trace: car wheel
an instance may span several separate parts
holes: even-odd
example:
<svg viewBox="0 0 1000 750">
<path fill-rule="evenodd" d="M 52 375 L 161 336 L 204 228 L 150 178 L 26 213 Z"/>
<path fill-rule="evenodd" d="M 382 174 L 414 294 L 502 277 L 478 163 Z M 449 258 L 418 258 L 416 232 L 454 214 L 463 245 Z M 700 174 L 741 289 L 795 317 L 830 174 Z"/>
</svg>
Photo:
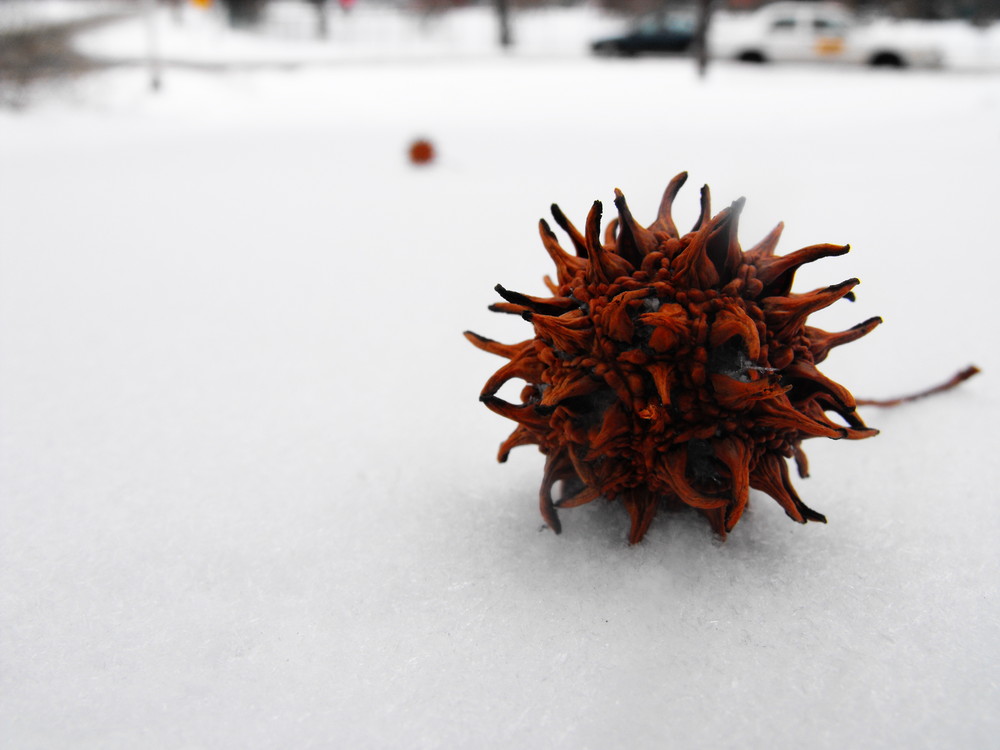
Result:
<svg viewBox="0 0 1000 750">
<path fill-rule="evenodd" d="M 882 67 L 901 68 L 905 67 L 905 62 L 897 53 L 891 52 L 880 52 L 872 56 L 869 64 L 874 67 Z"/>
<path fill-rule="evenodd" d="M 747 50 L 740 53 L 737 58 L 740 62 L 757 64 L 761 64 L 767 61 L 763 53 L 757 50 Z"/>
</svg>

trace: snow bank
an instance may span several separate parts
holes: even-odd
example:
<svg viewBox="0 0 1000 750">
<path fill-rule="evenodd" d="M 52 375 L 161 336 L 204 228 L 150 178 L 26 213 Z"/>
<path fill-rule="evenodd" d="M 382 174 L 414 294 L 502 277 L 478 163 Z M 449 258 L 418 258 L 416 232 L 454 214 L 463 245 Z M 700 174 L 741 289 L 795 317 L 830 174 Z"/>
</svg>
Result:
<svg viewBox="0 0 1000 750">
<path fill-rule="evenodd" d="M 0 5 L 0 31 L 11 32 L 37 29 L 54 24 L 59 24 L 112 14 L 133 13 L 137 4 L 128 0 L 4 0 Z"/>
</svg>

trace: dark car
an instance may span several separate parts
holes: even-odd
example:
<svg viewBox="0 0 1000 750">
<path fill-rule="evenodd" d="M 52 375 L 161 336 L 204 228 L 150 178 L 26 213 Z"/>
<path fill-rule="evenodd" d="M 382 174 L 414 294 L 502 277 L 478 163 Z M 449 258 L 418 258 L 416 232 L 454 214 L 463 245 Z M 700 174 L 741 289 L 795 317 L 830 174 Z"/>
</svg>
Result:
<svg viewBox="0 0 1000 750">
<path fill-rule="evenodd" d="M 648 16 L 640 19 L 630 31 L 621 36 L 596 40 L 591 46 L 593 54 L 610 55 L 633 56 L 640 54 L 674 54 L 687 52 L 693 44 L 695 33 L 695 18 L 685 16 L 672 16 L 662 17 Z"/>
</svg>

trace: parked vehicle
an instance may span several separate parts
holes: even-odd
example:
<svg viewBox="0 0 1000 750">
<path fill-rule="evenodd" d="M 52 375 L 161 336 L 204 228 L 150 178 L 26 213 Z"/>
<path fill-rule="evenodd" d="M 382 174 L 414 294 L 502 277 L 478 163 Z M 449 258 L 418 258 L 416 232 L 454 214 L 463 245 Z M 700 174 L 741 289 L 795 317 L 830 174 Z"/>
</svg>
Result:
<svg viewBox="0 0 1000 750">
<path fill-rule="evenodd" d="M 889 67 L 936 67 L 943 63 L 943 50 L 930 39 L 905 32 L 891 21 L 862 23 L 845 7 L 837 3 L 823 2 L 778 2 L 763 7 L 743 19 L 717 25 L 711 39 L 712 54 L 717 58 L 738 60 L 751 63 L 820 61 L 827 62 L 842 62 Z"/>
<path fill-rule="evenodd" d="M 692 46 L 695 34 L 695 20 L 693 16 L 675 15 L 659 16 L 651 15 L 641 17 L 630 31 L 621 36 L 597 40 L 591 44 L 593 54 L 604 55 L 634 56 L 641 54 L 674 54 L 687 52 Z"/>
</svg>

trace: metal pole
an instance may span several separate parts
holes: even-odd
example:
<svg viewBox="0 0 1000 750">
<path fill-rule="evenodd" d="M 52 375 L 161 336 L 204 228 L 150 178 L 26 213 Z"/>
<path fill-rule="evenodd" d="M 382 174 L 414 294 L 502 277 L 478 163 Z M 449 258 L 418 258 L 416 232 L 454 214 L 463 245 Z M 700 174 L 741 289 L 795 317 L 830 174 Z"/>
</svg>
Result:
<svg viewBox="0 0 1000 750">
<path fill-rule="evenodd" d="M 697 68 L 699 77 L 704 78 L 707 73 L 709 58 L 708 31 L 710 25 L 712 9 L 712 0 L 699 0 L 698 9 L 698 18 L 695 38 L 697 59 Z"/>
<path fill-rule="evenodd" d="M 319 11 L 320 15 L 319 20 L 319 37 L 324 40 L 329 39 L 330 33 L 330 19 L 329 0 L 321 0 Z"/>
<path fill-rule="evenodd" d="M 156 92 L 160 90 L 162 85 L 162 69 L 159 51 L 157 28 L 154 17 L 155 13 L 154 0 L 140 0 L 146 29 L 147 43 L 147 57 L 150 79 L 150 86 L 152 91 Z"/>
<path fill-rule="evenodd" d="M 502 48 L 509 48 L 512 44 L 512 38 L 510 26 L 509 0 L 495 0 L 496 9 L 498 14 L 500 37 L 499 41 Z"/>
</svg>

